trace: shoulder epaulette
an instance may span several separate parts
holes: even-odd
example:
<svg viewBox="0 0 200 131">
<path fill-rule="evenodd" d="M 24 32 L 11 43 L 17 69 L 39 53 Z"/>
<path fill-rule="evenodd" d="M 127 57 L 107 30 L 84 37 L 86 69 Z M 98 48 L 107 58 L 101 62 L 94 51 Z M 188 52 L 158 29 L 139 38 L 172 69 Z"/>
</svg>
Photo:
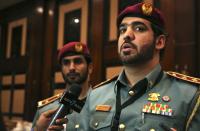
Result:
<svg viewBox="0 0 200 131">
<path fill-rule="evenodd" d="M 110 79 L 106 79 L 108 80 L 102 82 L 98 84 L 91 88 L 94 89 L 95 89 L 101 86 L 111 82 L 112 81 L 116 79 L 117 79 L 118 76 L 116 76 Z"/>
<path fill-rule="evenodd" d="M 55 100 L 59 99 L 62 95 L 62 93 L 60 93 L 58 94 L 53 96 L 46 99 L 42 100 L 38 102 L 38 107 L 41 107 L 55 101 Z"/>
<path fill-rule="evenodd" d="M 167 74 L 176 78 L 186 81 L 197 84 L 200 84 L 200 79 L 198 78 L 193 77 L 185 75 L 180 73 L 168 71 L 167 73 L 166 71 Z"/>
</svg>

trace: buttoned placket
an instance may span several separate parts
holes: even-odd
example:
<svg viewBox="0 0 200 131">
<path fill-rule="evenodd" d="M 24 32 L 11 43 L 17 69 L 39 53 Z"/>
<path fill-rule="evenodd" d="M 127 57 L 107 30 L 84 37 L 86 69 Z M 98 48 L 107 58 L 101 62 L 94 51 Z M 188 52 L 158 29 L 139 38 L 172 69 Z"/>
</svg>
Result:
<svg viewBox="0 0 200 131">
<path fill-rule="evenodd" d="M 145 93 L 146 93 L 147 89 L 149 90 L 158 83 L 161 79 L 163 75 L 163 71 L 160 71 L 160 72 L 157 77 L 154 83 L 151 81 L 150 81 L 146 78 L 145 78 L 134 85 L 129 91 L 130 92 L 128 92 L 131 97 L 126 101 L 122 104 L 121 103 L 121 97 L 120 93 L 121 87 L 119 87 L 117 83 L 115 83 L 116 89 L 115 87 L 117 95 L 116 96 L 116 112 L 113 118 L 111 127 L 111 131 L 113 131 L 118 130 L 119 126 L 119 122 L 122 109 L 126 107 L 132 103 L 138 98 Z"/>
</svg>

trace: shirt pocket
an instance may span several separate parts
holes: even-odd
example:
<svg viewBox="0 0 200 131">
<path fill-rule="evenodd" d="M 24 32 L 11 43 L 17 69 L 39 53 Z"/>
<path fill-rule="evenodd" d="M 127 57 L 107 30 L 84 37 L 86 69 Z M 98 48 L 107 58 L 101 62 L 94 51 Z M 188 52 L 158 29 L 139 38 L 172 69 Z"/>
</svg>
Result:
<svg viewBox="0 0 200 131">
<path fill-rule="evenodd" d="M 106 130 L 110 131 L 111 122 L 112 122 L 113 113 L 111 112 L 96 111 L 96 113 L 95 111 L 91 117 L 90 122 L 90 126 L 91 130 L 96 130 L 94 131 L 101 130 L 106 131 Z"/>
</svg>

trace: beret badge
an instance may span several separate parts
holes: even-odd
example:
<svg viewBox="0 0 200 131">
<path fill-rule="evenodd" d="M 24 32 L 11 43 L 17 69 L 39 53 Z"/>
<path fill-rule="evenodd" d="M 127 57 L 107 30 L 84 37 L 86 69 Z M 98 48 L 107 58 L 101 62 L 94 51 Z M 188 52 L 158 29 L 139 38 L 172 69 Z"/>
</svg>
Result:
<svg viewBox="0 0 200 131">
<path fill-rule="evenodd" d="M 83 52 L 83 47 L 82 43 L 77 43 L 75 46 L 75 51 L 78 52 Z"/>
<path fill-rule="evenodd" d="M 153 10 L 152 4 L 150 3 L 143 3 L 142 7 L 142 11 L 144 15 L 146 15 L 150 16 L 152 14 Z"/>
</svg>

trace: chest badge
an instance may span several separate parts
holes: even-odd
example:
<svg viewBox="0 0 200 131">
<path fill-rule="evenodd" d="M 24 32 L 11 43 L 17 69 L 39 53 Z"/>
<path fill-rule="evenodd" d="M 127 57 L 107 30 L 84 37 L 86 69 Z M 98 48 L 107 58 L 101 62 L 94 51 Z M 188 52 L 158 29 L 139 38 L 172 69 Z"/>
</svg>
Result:
<svg viewBox="0 0 200 131">
<path fill-rule="evenodd" d="M 160 94 L 158 93 L 150 93 L 148 99 L 150 101 L 154 101 L 155 102 L 159 100 Z"/>
<path fill-rule="evenodd" d="M 107 112 L 111 110 L 113 108 L 109 105 L 97 105 L 96 107 L 96 111 L 100 111 Z"/>
<path fill-rule="evenodd" d="M 169 107 L 169 105 L 165 104 L 150 102 L 149 102 L 143 106 L 142 112 L 145 113 L 157 114 L 167 116 L 172 116 L 173 111 L 172 108 Z"/>
<path fill-rule="evenodd" d="M 169 102 L 171 100 L 169 96 L 163 96 L 162 99 L 164 102 Z"/>
</svg>

